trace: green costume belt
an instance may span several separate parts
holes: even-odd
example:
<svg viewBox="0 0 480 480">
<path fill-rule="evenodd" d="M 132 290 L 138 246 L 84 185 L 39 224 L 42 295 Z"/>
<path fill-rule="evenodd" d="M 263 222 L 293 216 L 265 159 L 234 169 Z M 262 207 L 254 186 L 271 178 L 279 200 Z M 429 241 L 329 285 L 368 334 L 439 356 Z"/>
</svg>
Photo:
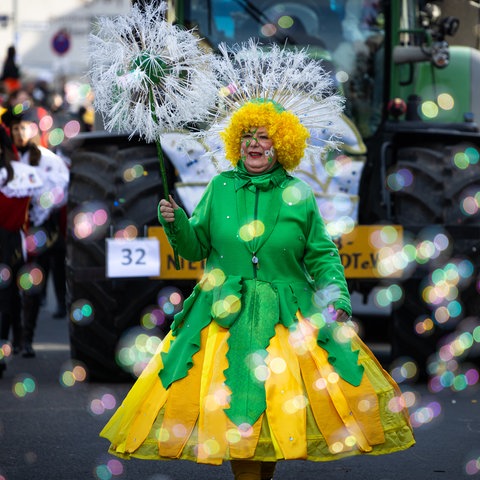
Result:
<svg viewBox="0 0 480 480">
<path fill-rule="evenodd" d="M 275 334 L 275 326 L 279 323 L 290 329 L 296 329 L 298 309 L 307 318 L 319 314 L 321 307 L 315 304 L 315 293 L 306 283 L 266 282 L 252 279 L 246 280 L 239 277 L 229 276 L 222 285 L 207 290 L 204 283 L 197 284 L 192 294 L 185 301 L 183 310 L 176 315 L 172 327 L 174 338 L 168 352 L 162 354 L 164 368 L 158 373 L 163 385 L 166 389 L 174 382 L 186 376 L 193 363 L 193 357 L 200 347 L 201 331 L 213 320 L 223 327 L 229 329 L 228 367 L 225 372 L 226 384 L 232 393 L 229 408 L 225 412 L 236 425 L 246 423 L 253 425 L 266 408 L 264 381 L 258 379 L 254 374 L 257 367 L 264 365 L 270 340 Z M 339 325 L 335 323 L 325 323 L 320 325 L 317 341 L 318 345 L 327 351 L 329 362 L 342 379 L 356 386 L 360 384 L 364 368 L 358 364 L 358 351 L 352 351 L 350 340 L 338 341 L 336 334 Z M 223 304 L 232 305 L 232 308 L 218 308 Z"/>
</svg>

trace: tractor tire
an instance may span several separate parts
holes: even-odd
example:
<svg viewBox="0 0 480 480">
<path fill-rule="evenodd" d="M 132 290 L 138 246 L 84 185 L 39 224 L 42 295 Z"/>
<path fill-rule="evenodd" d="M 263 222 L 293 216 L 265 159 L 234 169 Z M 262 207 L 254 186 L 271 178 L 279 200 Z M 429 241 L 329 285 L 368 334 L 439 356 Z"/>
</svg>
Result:
<svg viewBox="0 0 480 480">
<path fill-rule="evenodd" d="M 155 146 L 132 140 L 123 135 L 111 135 L 103 133 L 81 134 L 72 145 L 67 227 L 67 304 L 70 314 L 70 334 L 71 357 L 85 367 L 90 381 L 115 382 L 133 380 L 132 372 L 119 364 L 117 347 L 122 336 L 129 328 L 140 326 L 143 311 L 157 305 L 157 297 L 162 288 L 167 286 L 165 281 L 147 278 L 106 278 L 106 251 L 105 240 L 117 231 L 129 225 L 135 225 L 139 236 L 144 236 L 145 226 L 158 225 L 157 206 L 162 194 L 162 185 Z M 94 211 L 103 211 L 105 223 L 98 225 L 83 225 L 92 228 L 86 234 L 79 228 L 79 220 Z M 192 285 L 190 281 L 176 282 L 183 295 L 188 295 Z M 173 186 L 174 170 L 166 158 L 167 175 Z M 152 332 L 162 337 L 168 328 L 168 324 Z M 133 179 L 128 177 L 125 172 L 139 172 Z"/>
<path fill-rule="evenodd" d="M 424 140 L 420 143 L 399 148 L 396 155 L 395 172 L 406 174 L 413 180 L 400 190 L 391 192 L 394 222 L 403 225 L 405 232 L 412 232 L 415 237 L 420 227 L 432 226 L 443 232 L 443 226 L 454 226 L 461 228 L 450 235 L 446 227 L 450 240 L 450 247 L 438 258 L 418 270 L 413 277 L 403 282 L 405 302 L 393 311 L 392 346 L 393 357 L 407 356 L 413 358 L 418 364 L 421 376 L 424 376 L 429 357 L 436 352 L 442 337 L 455 328 L 457 322 L 447 322 L 441 326 L 437 325 L 430 335 L 420 337 L 415 330 L 415 322 L 420 317 L 432 316 L 432 308 L 422 300 L 422 277 L 426 277 L 429 271 L 442 265 L 452 257 L 468 258 L 475 263 L 479 246 L 479 238 L 472 235 L 462 236 L 462 227 L 480 228 L 480 214 L 467 215 L 462 208 L 465 198 L 480 190 L 480 163 L 473 163 L 466 168 L 458 168 L 453 161 L 455 154 L 464 151 L 468 147 L 464 144 L 449 145 L 439 142 L 428 142 Z M 469 306 L 465 304 L 463 316 L 471 315 Z M 466 295 L 467 291 L 459 291 L 459 297 Z"/>
<path fill-rule="evenodd" d="M 397 221 L 406 227 L 424 225 L 480 225 L 480 214 L 468 215 L 462 208 L 463 202 L 468 195 L 474 195 L 478 192 L 480 185 L 480 162 L 474 163 L 465 168 L 457 168 L 452 160 L 456 154 L 465 150 L 468 146 L 463 144 L 453 145 L 431 144 L 433 145 L 413 146 L 399 149 L 397 155 L 396 171 L 408 170 L 412 177 L 412 182 L 396 192 L 392 193 L 394 208 L 394 215 Z M 458 253 L 462 245 L 455 244 L 455 249 Z M 479 243 L 477 238 L 470 244 Z"/>
</svg>

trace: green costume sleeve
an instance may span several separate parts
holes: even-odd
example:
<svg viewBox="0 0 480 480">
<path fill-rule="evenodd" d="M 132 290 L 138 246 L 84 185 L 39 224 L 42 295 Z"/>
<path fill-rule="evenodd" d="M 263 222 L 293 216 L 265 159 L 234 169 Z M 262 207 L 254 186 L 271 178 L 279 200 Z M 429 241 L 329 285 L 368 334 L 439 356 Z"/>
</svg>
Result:
<svg viewBox="0 0 480 480">
<path fill-rule="evenodd" d="M 318 295 L 324 297 L 318 303 L 325 305 L 333 305 L 335 309 L 341 309 L 351 315 L 352 311 L 349 292 L 338 250 L 327 231 L 318 209 L 313 192 L 307 204 L 308 231 L 306 233 L 307 242 L 304 259 L 305 267 L 314 280 Z M 343 379 L 355 386 L 360 384 L 364 371 L 363 366 L 358 364 L 358 351 L 352 350 L 350 341 L 342 342 L 335 338 L 337 329 L 342 327 L 335 322 L 329 322 L 319 329 L 317 343 L 328 352 L 328 360 Z"/>
<path fill-rule="evenodd" d="M 319 212 L 315 198 L 312 192 L 306 206 L 308 210 L 307 214 L 308 218 L 306 235 L 307 241 L 304 259 L 305 267 L 313 279 L 317 290 L 321 291 L 325 298 L 326 303 L 331 304 L 337 309 L 341 309 L 350 315 L 352 313 L 349 293 L 345 277 L 344 270 L 337 247 L 330 237 Z"/>
<path fill-rule="evenodd" d="M 175 221 L 172 223 L 166 222 L 163 218 L 158 208 L 158 215 L 159 221 L 165 229 L 166 234 L 170 244 L 175 248 L 180 256 L 189 261 L 199 261 L 207 257 L 210 250 L 210 222 L 211 202 L 213 190 L 213 185 L 211 181 L 205 191 L 200 201 L 189 219 L 184 210 L 180 208 L 175 211 Z"/>
</svg>

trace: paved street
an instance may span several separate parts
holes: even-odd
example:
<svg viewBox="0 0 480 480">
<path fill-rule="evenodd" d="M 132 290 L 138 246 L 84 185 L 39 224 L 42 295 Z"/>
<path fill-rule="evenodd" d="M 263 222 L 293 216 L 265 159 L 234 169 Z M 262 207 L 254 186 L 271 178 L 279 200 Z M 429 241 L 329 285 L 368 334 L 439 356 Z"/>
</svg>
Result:
<svg viewBox="0 0 480 480">
<path fill-rule="evenodd" d="M 91 479 L 108 480 L 176 480 L 185 479 L 208 480 L 232 479 L 229 466 L 215 467 L 196 465 L 190 462 L 118 461 L 106 453 L 108 446 L 106 441 L 98 437 L 98 433 L 111 414 L 111 410 L 104 411 L 102 399 L 109 392 L 120 402 L 129 388 L 129 384 L 104 384 L 77 382 L 71 386 L 67 319 L 56 320 L 51 317 L 52 303 L 50 298 L 41 313 L 35 343 L 37 358 L 27 359 L 17 356 L 11 360 L 0 384 L 0 441 L 0 480 L 87 480 Z M 320 464 L 298 461 L 280 463 L 275 478 L 283 480 L 331 479 L 340 480 L 456 480 L 465 478 L 480 479 L 480 393 L 477 387 L 460 393 L 445 390 L 438 394 L 431 394 L 425 385 L 403 386 L 409 401 L 413 402 L 411 413 L 415 417 L 417 445 L 408 451 L 381 457 L 364 457 Z"/>
</svg>

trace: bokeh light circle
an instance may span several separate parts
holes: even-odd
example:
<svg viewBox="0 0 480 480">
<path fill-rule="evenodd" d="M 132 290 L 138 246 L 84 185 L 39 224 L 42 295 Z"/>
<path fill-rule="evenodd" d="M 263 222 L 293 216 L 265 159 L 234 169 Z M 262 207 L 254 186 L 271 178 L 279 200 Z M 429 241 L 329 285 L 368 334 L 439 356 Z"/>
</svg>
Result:
<svg viewBox="0 0 480 480">
<path fill-rule="evenodd" d="M 184 296 L 182 292 L 179 288 L 172 286 L 168 286 L 160 290 L 157 296 L 157 302 L 158 306 L 163 313 L 167 318 L 170 318 L 181 310 L 183 307 Z"/>
<path fill-rule="evenodd" d="M 71 359 L 64 363 L 60 369 L 59 380 L 60 385 L 65 388 L 70 388 L 82 383 L 86 381 L 88 377 L 88 373 L 87 368 L 83 363 L 75 359 Z"/>
<path fill-rule="evenodd" d="M 138 377 L 142 372 L 158 349 L 161 343 L 162 339 L 159 335 L 155 335 L 150 331 L 139 326 L 130 328 L 123 332 L 118 342 L 116 349 L 116 362 L 124 370 Z"/>
<path fill-rule="evenodd" d="M 69 222 L 71 226 L 71 232 L 76 239 L 88 241 L 89 240 L 96 240 L 107 236 L 107 232 L 110 222 L 110 213 L 107 206 L 104 203 L 96 201 L 89 201 L 83 203 L 74 209 L 69 215 Z"/>
<path fill-rule="evenodd" d="M 11 284 L 12 280 L 12 271 L 10 267 L 6 264 L 0 263 L 0 289 L 6 288 Z"/>
<path fill-rule="evenodd" d="M 78 325 L 83 326 L 89 325 L 93 321 L 95 317 L 95 313 L 93 305 L 89 300 L 85 299 L 78 299 L 73 301 L 70 308 L 70 318 L 73 323 Z"/>
<path fill-rule="evenodd" d="M 45 275 L 44 271 L 38 264 L 34 263 L 28 263 L 20 268 L 17 277 L 17 284 L 20 290 L 24 293 L 28 295 L 35 295 L 39 293 L 43 290 L 45 281 Z"/>
<path fill-rule="evenodd" d="M 36 380 L 32 375 L 28 374 L 20 374 L 15 377 L 12 384 L 12 391 L 15 397 L 21 400 L 28 399 L 34 396 L 38 393 L 38 388 Z"/>
<path fill-rule="evenodd" d="M 88 409 L 89 413 L 93 416 L 100 416 L 104 414 L 110 414 L 118 407 L 120 403 L 117 399 L 115 395 L 110 389 L 106 388 L 100 388 L 91 392 L 88 401 Z"/>
</svg>

